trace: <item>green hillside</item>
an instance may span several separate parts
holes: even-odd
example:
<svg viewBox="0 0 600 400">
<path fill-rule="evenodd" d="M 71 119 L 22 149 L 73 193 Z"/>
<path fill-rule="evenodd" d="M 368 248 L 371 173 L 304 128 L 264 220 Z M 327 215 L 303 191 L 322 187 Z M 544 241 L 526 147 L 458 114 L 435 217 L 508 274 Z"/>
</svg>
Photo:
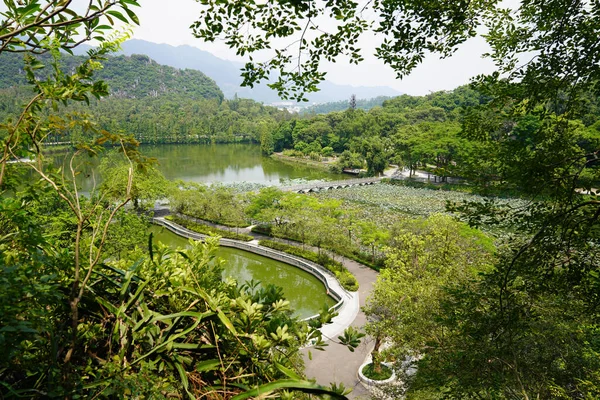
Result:
<svg viewBox="0 0 600 400">
<path fill-rule="evenodd" d="M 97 73 L 98 78 L 104 80 L 109 86 L 111 95 L 118 98 L 138 98 L 182 95 L 190 99 L 223 99 L 223 93 L 214 81 L 198 70 L 180 69 L 158 64 L 147 56 L 143 55 L 109 57 L 103 64 L 103 69 Z M 20 54 L 8 53 L 3 53 L 0 57 L 0 88 L 7 88 L 27 84 L 23 68 L 23 58 Z M 84 56 L 77 56 L 63 55 L 61 62 L 66 72 L 73 69 L 84 60 Z M 50 71 L 47 67 L 36 71 L 38 79 L 44 79 Z M 49 61 L 48 56 L 40 56 L 40 61 L 45 64 Z"/>
</svg>

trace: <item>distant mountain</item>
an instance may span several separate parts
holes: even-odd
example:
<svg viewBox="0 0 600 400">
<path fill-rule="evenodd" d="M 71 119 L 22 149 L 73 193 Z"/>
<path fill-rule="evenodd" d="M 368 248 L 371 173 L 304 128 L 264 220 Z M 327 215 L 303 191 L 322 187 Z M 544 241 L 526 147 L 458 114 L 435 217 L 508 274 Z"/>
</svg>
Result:
<svg viewBox="0 0 600 400">
<path fill-rule="evenodd" d="M 107 82 L 112 96 L 123 98 L 133 98 L 156 97 L 167 95 L 183 95 L 187 98 L 194 99 L 223 99 L 223 94 L 214 81 L 201 72 L 194 69 L 179 69 L 160 64 L 145 55 L 122 56 L 109 57 L 107 61 L 103 62 L 103 69 L 97 72 L 97 77 Z M 23 58 L 20 54 L 2 53 L 0 57 L 0 88 L 5 88 L 22 85 L 26 83 L 23 67 Z M 84 59 L 80 56 L 72 56 L 64 54 L 61 61 L 67 71 L 71 70 Z M 35 71 L 42 77 L 50 71 L 50 67 Z M 48 56 L 42 56 L 41 60 L 48 59 Z"/>
<path fill-rule="evenodd" d="M 145 54 L 159 63 L 178 68 L 186 68 L 199 70 L 214 80 L 227 98 L 233 98 L 237 93 L 238 97 L 249 98 L 267 103 L 272 103 L 282 101 L 275 92 L 262 83 L 254 88 L 241 87 L 240 69 L 245 64 L 238 62 L 230 61 L 219 58 L 210 53 L 191 46 L 185 45 L 175 47 L 167 44 L 158 44 L 141 40 L 134 39 L 126 42 L 122 45 L 124 54 L 128 55 L 137 54 Z M 321 91 L 308 96 L 309 102 L 321 103 L 347 100 L 353 93 L 358 98 L 366 99 L 381 96 L 397 96 L 401 93 L 389 87 L 375 87 L 339 85 L 326 81 L 321 84 Z"/>
</svg>

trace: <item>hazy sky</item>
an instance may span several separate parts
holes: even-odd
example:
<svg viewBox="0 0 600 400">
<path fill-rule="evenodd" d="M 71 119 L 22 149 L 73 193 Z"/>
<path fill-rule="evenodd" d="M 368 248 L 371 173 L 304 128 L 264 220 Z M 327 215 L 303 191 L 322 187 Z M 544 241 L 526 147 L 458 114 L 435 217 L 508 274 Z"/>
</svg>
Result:
<svg viewBox="0 0 600 400">
<path fill-rule="evenodd" d="M 336 63 L 322 66 L 327 73 L 326 78 L 334 83 L 358 86 L 389 86 L 404 93 L 420 95 L 439 90 L 449 90 L 469 82 L 470 78 L 476 75 L 493 71 L 493 63 L 488 59 L 482 59 L 480 55 L 488 50 L 485 42 L 479 38 L 468 41 L 451 59 L 441 60 L 437 57 L 430 56 L 409 76 L 397 81 L 394 71 L 373 56 L 377 41 L 372 37 L 364 40 L 361 44 L 365 61 L 359 66 L 351 65 L 344 60 L 340 60 Z M 160 43 L 165 43 L 177 46 L 186 44 L 208 51 L 221 58 L 240 61 L 244 61 L 235 56 L 235 52 L 222 43 L 205 43 L 193 37 L 189 27 L 199 14 L 200 5 L 195 0 L 140 0 L 141 7 L 136 10 L 141 26 L 134 28 L 134 38 Z M 84 5 L 84 0 L 74 0 L 75 7 Z M 6 8 L 0 3 L 0 12 Z M 509 3 L 515 0 L 504 0 Z"/>
<path fill-rule="evenodd" d="M 452 89 L 460 85 L 468 83 L 469 79 L 477 74 L 491 72 L 494 66 L 490 60 L 480 58 L 487 49 L 485 42 L 478 38 L 467 42 L 452 58 L 444 60 L 431 56 L 409 76 L 401 80 L 397 80 L 393 71 L 372 55 L 376 44 L 374 40 L 368 39 L 362 44 L 364 61 L 360 66 L 350 65 L 342 60 L 334 64 L 324 66 L 327 72 L 327 79 L 335 83 L 359 86 L 390 86 L 404 93 L 419 95 L 435 91 Z M 164 0 L 141 0 L 141 8 L 137 10 L 141 25 L 134 30 L 134 38 L 160 43 L 175 45 L 187 44 L 210 52 L 221 58 L 235 60 L 242 60 L 235 56 L 235 52 L 222 43 L 205 43 L 193 37 L 189 27 L 199 14 L 200 5 L 193 0 L 185 0 L 169 1 L 169 7 Z"/>
</svg>

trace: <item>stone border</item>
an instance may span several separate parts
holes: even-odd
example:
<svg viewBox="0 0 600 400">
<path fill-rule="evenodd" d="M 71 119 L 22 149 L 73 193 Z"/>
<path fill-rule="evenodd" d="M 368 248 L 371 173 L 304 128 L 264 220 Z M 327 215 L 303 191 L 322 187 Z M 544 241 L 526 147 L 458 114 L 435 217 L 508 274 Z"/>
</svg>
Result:
<svg viewBox="0 0 600 400">
<path fill-rule="evenodd" d="M 348 292 L 339 283 L 334 274 L 329 271 L 320 265 L 295 256 L 250 242 L 243 242 L 235 240 L 221 238 L 220 245 L 254 253 L 263 256 L 280 261 L 301 269 L 313 275 L 323 283 L 329 295 L 338 302 L 329 309 L 338 313 L 331 323 L 324 326 L 320 329 L 323 335 L 327 338 L 332 338 L 338 335 L 346 329 L 354 320 L 359 310 L 359 297 L 358 292 Z M 203 240 L 208 236 L 191 231 L 173 222 L 167 220 L 162 217 L 152 218 L 152 222 L 163 227 L 180 236 L 197 240 Z M 309 320 L 317 317 L 319 315 L 314 315 L 303 320 Z"/>
<path fill-rule="evenodd" d="M 360 381 L 364 384 L 371 386 L 376 386 L 388 384 L 394 382 L 396 379 L 396 375 L 394 369 L 390 363 L 381 363 L 388 367 L 392 372 L 391 377 L 385 380 L 373 380 L 365 376 L 362 372 L 363 368 L 367 365 L 372 363 L 372 360 L 368 360 L 361 364 L 358 370 L 358 376 Z"/>
</svg>

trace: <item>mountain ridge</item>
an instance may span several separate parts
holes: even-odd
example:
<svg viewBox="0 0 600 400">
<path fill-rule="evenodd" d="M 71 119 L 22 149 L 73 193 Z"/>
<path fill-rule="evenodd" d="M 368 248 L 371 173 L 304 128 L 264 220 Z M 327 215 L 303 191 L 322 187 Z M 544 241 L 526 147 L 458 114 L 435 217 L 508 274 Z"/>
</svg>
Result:
<svg viewBox="0 0 600 400">
<path fill-rule="evenodd" d="M 146 55 L 136 55 L 130 56 L 118 55 L 109 57 L 102 63 L 103 68 L 96 72 L 96 77 L 105 81 L 108 85 L 111 96 L 125 98 L 159 97 L 165 95 L 182 95 L 191 99 L 209 99 L 213 98 L 222 100 L 224 96 L 220 89 L 213 80 L 200 71 L 192 69 L 180 69 L 160 64 Z M 0 88 L 5 88 L 27 84 L 23 68 L 23 58 L 18 54 L 5 53 L 0 58 Z M 82 56 L 63 54 L 60 61 L 66 71 L 71 70 L 84 60 Z M 45 55 L 38 57 L 47 67 L 36 71 L 36 75 L 42 79 L 52 71 L 49 67 L 50 55 Z"/>
<path fill-rule="evenodd" d="M 235 95 L 267 103 L 273 103 L 282 101 L 275 92 L 263 83 L 255 86 L 255 88 L 241 87 L 240 69 L 244 64 L 240 62 L 225 60 L 207 51 L 188 45 L 173 46 L 168 44 L 160 44 L 138 39 L 132 39 L 123 43 L 121 53 L 126 55 L 143 54 L 162 64 L 178 68 L 196 69 L 213 79 L 223 92 L 226 98 L 233 98 Z M 320 86 L 322 91 L 308 94 L 309 103 L 323 103 L 340 101 L 349 99 L 353 93 L 357 99 L 369 99 L 381 96 L 393 97 L 403 94 L 393 88 L 382 86 L 361 86 L 341 85 L 325 80 Z"/>
</svg>

